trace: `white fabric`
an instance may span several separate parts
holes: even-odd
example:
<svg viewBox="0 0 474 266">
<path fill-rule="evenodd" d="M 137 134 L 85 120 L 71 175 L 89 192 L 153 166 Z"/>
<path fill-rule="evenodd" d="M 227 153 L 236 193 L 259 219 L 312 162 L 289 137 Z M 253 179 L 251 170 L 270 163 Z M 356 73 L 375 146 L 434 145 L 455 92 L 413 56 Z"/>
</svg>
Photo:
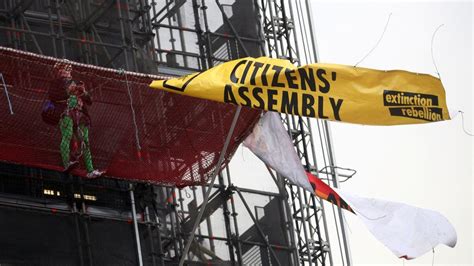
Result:
<svg viewBox="0 0 474 266">
<path fill-rule="evenodd" d="M 312 186 L 310 184 L 300 160 L 294 148 L 294 146 L 290 138 L 281 121 L 279 114 L 274 112 L 267 112 L 260 120 L 254 128 L 252 133 L 244 140 L 243 144 L 248 148 L 259 158 L 270 167 L 287 178 L 294 184 L 308 190 L 308 191 L 313 192 Z"/>
<path fill-rule="evenodd" d="M 451 247 L 455 246 L 457 239 L 456 231 L 446 218 L 437 212 L 412 206 L 406 204 L 360 197 L 342 190 L 334 189 L 349 205 L 373 235 L 397 256 L 412 259 L 432 250 L 436 246 L 441 243 Z M 267 112 L 254 128 L 252 134 L 245 139 L 244 144 L 248 148 L 265 163 L 282 175 L 286 177 L 294 184 L 313 192 L 313 191 L 300 160 L 278 114 L 273 112 Z"/>
<path fill-rule="evenodd" d="M 419 208 L 405 204 L 376 199 L 365 198 L 354 195 L 340 189 L 336 190 L 339 194 L 351 207 L 357 215 L 373 235 L 394 253 L 398 257 L 404 257 L 408 259 L 412 259 L 422 255 L 430 251 L 440 243 L 444 244 L 450 247 L 455 247 L 457 240 L 457 235 L 455 229 L 445 217 L 439 213 L 435 211 Z"/>
</svg>

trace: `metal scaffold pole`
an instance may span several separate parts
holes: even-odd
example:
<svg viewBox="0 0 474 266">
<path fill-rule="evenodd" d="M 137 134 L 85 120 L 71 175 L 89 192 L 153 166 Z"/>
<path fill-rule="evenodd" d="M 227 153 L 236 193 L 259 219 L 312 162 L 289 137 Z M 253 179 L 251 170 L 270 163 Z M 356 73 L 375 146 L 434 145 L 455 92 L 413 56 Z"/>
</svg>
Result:
<svg viewBox="0 0 474 266">
<path fill-rule="evenodd" d="M 318 61 L 317 47 L 314 32 L 314 28 L 310 1 L 304 0 L 289 1 L 281 0 L 261 0 L 259 6 L 262 16 L 262 21 L 268 56 L 278 58 L 285 58 L 296 64 L 313 63 Z M 296 232 L 298 239 L 298 253 L 301 263 L 305 265 L 334 265 L 333 256 L 331 247 L 329 243 L 329 234 L 327 226 L 326 213 L 323 202 L 318 198 L 287 183 L 290 194 Z M 317 155 L 313 140 L 310 120 L 292 116 L 286 116 L 284 120 L 288 129 L 289 134 L 295 143 L 295 147 L 307 171 L 317 171 L 317 157 L 321 156 L 325 163 L 328 155 L 329 166 L 334 165 L 334 153 L 331 143 L 331 138 L 327 129 L 325 135 L 321 135 L 320 139 L 328 143 L 327 147 L 322 141 L 319 148 L 321 155 Z M 343 251 L 341 256 L 344 264 L 351 265 L 350 249 L 348 245 L 347 234 L 341 210 L 339 209 L 339 221 L 335 221 L 336 225 L 340 223 L 342 230 Z M 337 175 L 333 174 L 333 180 L 337 180 Z M 323 219 L 311 219 L 319 216 Z M 305 44 L 299 46 L 299 41 Z M 323 122 L 326 128 L 328 122 Z M 334 182 L 335 187 L 339 185 Z"/>
<path fill-rule="evenodd" d="M 334 247 L 330 245 L 326 213 L 321 200 L 310 193 L 290 184 L 284 177 L 270 173 L 278 188 L 277 193 L 234 186 L 230 177 L 228 164 L 225 172 L 220 169 L 230 153 L 235 152 L 233 141 L 239 142 L 245 134 L 234 134 L 247 112 L 240 107 L 221 115 L 222 110 L 211 114 L 213 129 L 222 132 L 218 148 L 208 155 L 205 147 L 192 147 L 196 161 L 188 164 L 180 154 L 165 153 L 159 162 L 150 160 L 150 154 L 169 144 L 176 132 L 166 131 L 173 115 L 167 105 L 178 104 L 165 96 L 151 102 L 147 98 L 151 91 L 142 92 L 136 89 L 137 81 L 128 71 L 130 80 L 126 77 L 128 91 L 122 91 L 105 82 L 98 85 L 93 96 L 98 100 L 94 108 L 103 109 L 108 103 L 108 93 L 128 96 L 126 104 L 138 111 L 133 116 L 134 124 L 141 125 L 135 134 L 136 142 L 147 145 L 142 139 L 154 134 L 159 139 L 138 155 L 141 162 L 148 160 L 150 168 L 190 172 L 189 181 L 199 185 L 204 180 L 209 180 L 209 184 L 185 199 L 173 184 L 152 185 L 155 193 L 150 201 L 146 201 L 139 183 L 130 184 L 129 180 L 110 179 L 88 180 L 81 184 L 80 199 L 74 198 L 78 192 L 71 188 L 71 203 L 83 202 L 82 212 L 73 212 L 77 223 L 78 261 L 85 265 L 101 264 L 101 258 L 94 255 L 99 244 L 100 224 L 118 222 L 127 233 L 125 238 L 131 261 L 136 261 L 138 265 L 166 265 L 176 263 L 227 263 L 243 265 L 260 260 L 265 265 L 333 265 Z M 78 62 L 151 74 L 160 73 L 160 78 L 181 76 L 207 69 L 226 61 L 248 56 L 256 57 L 265 56 L 290 60 L 294 64 L 318 60 L 309 0 L 249 0 L 235 1 L 203 0 L 124 0 L 36 1 L 0 1 L 0 45 Z M 314 143 L 309 119 L 284 115 L 284 123 L 306 170 L 317 172 L 317 164 L 331 167 L 332 185 L 338 186 L 333 147 L 328 124 L 322 123 L 321 142 L 321 146 Z M 0 73 L 0 97 L 4 91 L 5 110 L 15 117 L 19 115 L 18 97 L 11 84 L 12 74 Z M 269 226 L 263 223 L 269 214 L 260 215 L 260 210 L 270 205 L 270 197 L 278 208 L 278 224 Z M 342 225 L 344 253 L 346 265 L 351 265 L 346 228 Z M 104 217 L 96 210 L 106 206 L 116 214 Z M 22 80 L 32 82 L 31 74 L 26 70 L 20 72 Z M 88 198 L 97 194 L 100 203 L 83 198 L 89 192 Z M 201 119 L 197 113 L 186 116 L 183 120 Z M 43 187 L 33 188 L 29 191 L 41 194 Z M 257 201 L 249 200 L 249 194 L 265 200 Z M 46 181 L 31 174 L 28 180 Z M 202 199 L 201 209 L 195 209 L 198 199 Z M 90 74 L 81 71 L 80 75 L 98 75 L 92 69 Z M 127 223 L 131 211 L 133 221 L 132 226 Z M 324 164 L 320 158 L 319 149 L 323 149 Z M 278 240 L 272 235 L 275 231 L 282 236 Z M 51 74 L 45 69 L 41 80 Z M 175 131 L 184 130 L 187 135 L 188 129 L 185 125 Z M 1 179 L 0 194 L 6 188 Z M 143 112 L 146 104 L 153 112 Z M 339 209 L 339 222 L 345 222 Z M 209 168 L 208 162 L 216 163 L 215 168 Z M 176 149 L 186 144 L 176 142 Z M 137 212 L 144 211 L 142 220 Z M 4 164 L 0 163 L 1 176 Z M 203 106 L 193 106 L 193 111 Z M 120 144 L 106 143 L 112 147 Z M 223 224 L 224 232 L 217 226 Z M 158 116 L 160 124 L 154 122 Z M 219 185 L 214 184 L 219 177 Z M 50 211 L 46 205 L 42 209 Z M 233 116 L 229 129 L 229 120 Z"/>
<path fill-rule="evenodd" d="M 332 142 L 332 137 L 329 124 L 327 121 L 323 121 L 323 125 L 327 141 L 328 150 L 329 164 L 331 171 L 332 179 L 334 187 L 339 188 L 340 186 L 338 175 L 336 167 L 335 157 Z M 351 252 L 347 234 L 347 230 L 343 211 L 339 206 L 337 209 L 340 223 L 341 225 L 341 232 L 344 249 L 345 260 L 348 266 L 352 265 Z"/>
<path fill-rule="evenodd" d="M 138 265 L 143 266 L 142 250 L 141 249 L 140 236 L 138 226 L 137 216 L 136 211 L 135 198 L 134 193 L 133 186 L 131 183 L 129 186 L 129 190 L 131 206 L 132 215 L 134 231 L 135 239 L 137 249 Z"/>
<path fill-rule="evenodd" d="M 242 107 L 238 106 L 234 115 L 232 123 L 227 135 L 224 145 L 220 154 L 219 159 L 213 173 L 210 181 L 208 184 L 208 188 L 204 196 L 203 202 L 200 209 L 199 213 L 193 225 L 192 229 L 188 238 L 186 242 L 186 245 L 180 259 L 179 265 L 181 266 L 185 264 L 184 263 L 186 256 L 189 251 L 192 242 L 194 238 L 195 232 L 197 228 L 200 223 L 208 202 L 210 194 L 212 190 L 216 178 L 221 170 L 221 167 L 224 160 L 226 152 L 232 136 L 240 114 Z"/>
</svg>

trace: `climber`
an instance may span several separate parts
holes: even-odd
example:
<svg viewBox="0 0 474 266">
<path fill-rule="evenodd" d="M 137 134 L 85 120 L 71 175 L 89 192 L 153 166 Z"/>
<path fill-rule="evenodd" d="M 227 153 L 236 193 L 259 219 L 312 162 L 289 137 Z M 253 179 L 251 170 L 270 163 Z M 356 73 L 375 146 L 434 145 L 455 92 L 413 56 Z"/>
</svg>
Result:
<svg viewBox="0 0 474 266">
<path fill-rule="evenodd" d="M 85 87 L 85 84 L 81 81 L 76 81 L 72 79 L 72 64 L 65 60 L 55 64 L 53 68 L 55 76 L 54 89 L 49 91 L 49 98 L 50 104 L 55 105 L 56 113 L 60 112 L 59 125 L 62 137 L 60 147 L 61 156 L 65 172 L 69 172 L 80 163 L 78 161 L 82 155 L 87 172 L 87 178 L 96 178 L 101 176 L 104 172 L 93 168 L 91 150 L 90 152 L 89 129 L 91 122 L 87 107 L 92 104 L 91 96 Z M 72 138 L 80 143 L 80 155 L 71 156 L 70 145 Z"/>
</svg>

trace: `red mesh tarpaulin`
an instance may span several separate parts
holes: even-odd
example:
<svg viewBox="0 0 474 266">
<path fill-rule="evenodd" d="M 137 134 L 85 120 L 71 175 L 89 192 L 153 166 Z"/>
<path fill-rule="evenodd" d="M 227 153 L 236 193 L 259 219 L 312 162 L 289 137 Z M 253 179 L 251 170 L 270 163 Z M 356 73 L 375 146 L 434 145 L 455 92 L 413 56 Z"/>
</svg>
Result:
<svg viewBox="0 0 474 266">
<path fill-rule="evenodd" d="M 106 175 L 111 177 L 166 184 L 174 184 L 179 186 L 205 183 L 215 167 L 236 109 L 235 106 L 197 99 L 154 90 L 148 87 L 149 82 L 160 77 L 96 67 L 95 66 L 73 63 L 72 78 L 77 81 L 82 81 L 92 96 L 92 105 L 87 108 L 91 121 L 89 132 L 90 145 L 95 168 L 106 170 Z M 48 91 L 54 84 L 55 78 L 53 67 L 57 59 L 0 47 L 0 72 L 4 77 L 6 88 L 0 78 L 0 161 L 63 171 L 60 153 L 61 132 L 58 125 L 51 125 L 44 122 L 41 115 L 48 97 Z M 259 111 L 243 108 L 226 156 L 226 163 L 259 117 Z M 81 176 L 87 175 L 81 159 L 81 164 L 71 173 Z M 71 144 L 72 150 L 78 146 L 77 140 Z"/>
</svg>

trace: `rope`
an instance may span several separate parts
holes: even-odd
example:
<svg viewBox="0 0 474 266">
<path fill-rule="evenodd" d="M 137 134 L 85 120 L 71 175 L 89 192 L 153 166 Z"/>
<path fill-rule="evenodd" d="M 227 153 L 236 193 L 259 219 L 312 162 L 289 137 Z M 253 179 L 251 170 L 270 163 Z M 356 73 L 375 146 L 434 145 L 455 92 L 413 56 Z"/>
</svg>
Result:
<svg viewBox="0 0 474 266">
<path fill-rule="evenodd" d="M 464 112 L 460 110 L 455 111 L 449 112 L 449 117 L 450 115 L 451 120 L 453 120 L 459 115 L 461 115 L 462 123 L 462 128 L 465 134 L 472 137 L 474 135 L 467 130 L 466 131 L 464 117 Z"/>
<path fill-rule="evenodd" d="M 135 129 L 135 135 L 137 146 L 137 148 L 140 152 L 141 148 L 139 137 L 138 126 L 136 120 L 136 115 L 135 110 L 133 104 L 133 100 L 129 84 L 127 76 L 127 72 L 123 69 L 119 69 L 118 72 L 123 75 L 125 76 L 125 78 L 127 89 L 128 94 L 130 101 L 130 106 L 132 114 L 133 121 Z"/>
<path fill-rule="evenodd" d="M 31 98 L 24 97 L 17 94 L 16 93 L 8 92 L 9 95 L 13 97 L 11 98 L 17 98 L 22 100 L 31 102 L 36 103 L 42 103 L 44 102 L 44 98 L 40 99 L 36 99 L 31 97 Z M 9 102 L 9 99 L 7 96 L 8 100 Z M 12 114 L 14 113 L 11 113 L 12 111 L 10 113 Z"/>
<path fill-rule="evenodd" d="M 431 55 L 433 64 L 436 70 L 436 72 L 438 75 L 441 81 L 441 77 L 437 67 L 433 53 L 433 47 L 434 39 L 436 35 L 436 34 L 441 27 L 445 25 L 443 24 L 442 24 L 437 27 L 437 28 L 434 32 L 431 39 Z"/>
<path fill-rule="evenodd" d="M 374 47 L 358 62 L 353 66 L 355 67 L 368 57 L 377 47 L 383 38 L 386 31 L 388 27 L 392 13 L 390 13 L 385 26 L 383 31 L 380 37 Z"/>
<path fill-rule="evenodd" d="M 186 188 L 185 187 L 184 191 L 187 198 L 190 199 L 191 197 L 190 193 L 188 192 Z"/>
<path fill-rule="evenodd" d="M 431 42 L 431 53 L 432 61 L 437 73 L 440 80 L 441 80 L 441 78 L 435 59 L 433 49 L 434 40 L 439 29 L 444 26 L 444 24 L 440 24 L 433 33 L 432 35 Z M 461 114 L 462 124 L 462 128 L 465 134 L 472 137 L 473 136 L 474 136 L 473 134 L 466 130 L 465 125 L 464 116 L 464 112 L 460 110 L 453 116 L 452 117 L 453 120 L 458 114 Z M 434 254 L 434 249 L 433 252 Z"/>
<path fill-rule="evenodd" d="M 386 217 L 387 217 L 387 215 L 383 215 L 379 217 L 373 218 L 368 217 L 368 216 L 363 213 L 359 212 L 357 212 L 357 215 L 359 215 L 359 214 L 365 218 L 369 220 L 374 221 L 382 219 Z"/>
<path fill-rule="evenodd" d="M 433 247 L 432 252 L 432 266 L 434 266 L 435 255 L 435 251 Z"/>
<path fill-rule="evenodd" d="M 41 55 L 33 53 L 6 47 L 0 46 L 0 51 L 12 52 L 18 54 L 23 55 L 49 60 L 55 62 L 59 62 L 65 59 L 59 59 L 54 57 Z M 146 74 L 135 72 L 126 71 L 122 69 L 118 73 L 126 73 L 131 76 L 140 77 L 144 77 L 156 80 L 160 80 L 164 79 L 165 80 L 173 78 L 174 77 L 160 75 Z M 107 68 L 88 64 L 80 63 L 72 61 L 68 61 L 72 66 L 76 66 L 99 70 L 107 72 L 111 72 L 115 73 L 118 71 L 115 69 Z"/>
<path fill-rule="evenodd" d="M 473 135 L 474 137 L 474 135 L 465 129 L 464 113 L 463 111 L 459 111 L 457 112 L 461 114 L 462 122 L 462 127 L 465 134 L 472 137 Z"/>
</svg>

